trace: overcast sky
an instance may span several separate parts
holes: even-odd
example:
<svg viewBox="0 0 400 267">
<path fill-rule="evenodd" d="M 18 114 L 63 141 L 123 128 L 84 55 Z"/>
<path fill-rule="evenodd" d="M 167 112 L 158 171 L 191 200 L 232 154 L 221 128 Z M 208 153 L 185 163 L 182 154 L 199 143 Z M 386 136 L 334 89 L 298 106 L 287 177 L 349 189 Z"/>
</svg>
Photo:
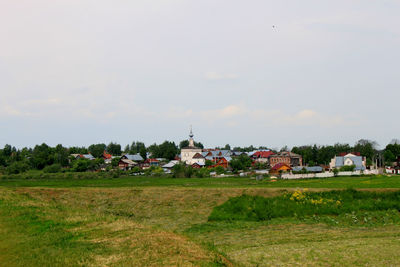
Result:
<svg viewBox="0 0 400 267">
<path fill-rule="evenodd" d="M 376 140 L 383 148 L 392 138 L 400 138 L 400 123 L 398 117 L 400 106 L 400 0 L 344 0 L 328 1 L 314 0 L 270 1 L 200 0 L 154 0 L 150 1 L 120 0 L 0 0 L 0 147 L 7 143 L 17 147 L 30 146 L 44 142 L 50 145 L 62 144 L 68 146 L 114 141 L 124 145 L 136 140 L 144 141 L 147 145 L 165 140 L 180 141 L 187 138 L 189 128 L 192 123 L 196 140 L 208 147 L 219 145 L 263 145 L 276 148 L 289 145 L 348 143 L 352 144 L 361 138 Z"/>
</svg>

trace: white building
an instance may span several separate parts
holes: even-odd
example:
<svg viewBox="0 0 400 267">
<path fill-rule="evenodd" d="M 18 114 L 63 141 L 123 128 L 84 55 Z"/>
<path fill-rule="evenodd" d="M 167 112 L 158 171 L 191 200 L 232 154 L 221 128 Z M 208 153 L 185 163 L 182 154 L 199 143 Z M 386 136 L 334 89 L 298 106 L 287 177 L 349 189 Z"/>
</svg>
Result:
<svg viewBox="0 0 400 267">
<path fill-rule="evenodd" d="M 364 157 L 355 155 L 351 153 L 349 153 L 342 156 L 336 156 L 331 160 L 330 165 L 330 169 L 339 168 L 343 166 L 349 166 L 353 165 L 355 166 L 355 170 L 365 170 L 366 168 L 366 158 Z"/>
<path fill-rule="evenodd" d="M 181 161 L 186 163 L 187 165 L 191 165 L 195 163 L 199 163 L 199 161 L 203 161 L 202 160 L 198 158 L 198 154 L 195 159 L 194 157 L 198 152 L 201 156 L 202 150 L 203 149 L 195 147 L 193 137 L 192 129 L 190 130 L 189 141 L 189 146 L 185 147 L 181 149 Z M 205 158 L 204 161 L 205 163 Z"/>
</svg>

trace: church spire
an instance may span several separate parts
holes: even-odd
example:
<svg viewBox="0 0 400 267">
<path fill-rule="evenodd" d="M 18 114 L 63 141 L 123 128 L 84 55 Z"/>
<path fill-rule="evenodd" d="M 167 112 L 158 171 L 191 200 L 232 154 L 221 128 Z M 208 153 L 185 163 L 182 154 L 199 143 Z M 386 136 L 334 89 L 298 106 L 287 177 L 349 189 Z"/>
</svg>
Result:
<svg viewBox="0 0 400 267">
<path fill-rule="evenodd" d="M 194 136 L 192 130 L 192 126 L 190 126 L 190 131 L 189 138 L 190 136 L 189 141 L 189 147 L 194 147 L 194 143 L 193 136 Z"/>
</svg>

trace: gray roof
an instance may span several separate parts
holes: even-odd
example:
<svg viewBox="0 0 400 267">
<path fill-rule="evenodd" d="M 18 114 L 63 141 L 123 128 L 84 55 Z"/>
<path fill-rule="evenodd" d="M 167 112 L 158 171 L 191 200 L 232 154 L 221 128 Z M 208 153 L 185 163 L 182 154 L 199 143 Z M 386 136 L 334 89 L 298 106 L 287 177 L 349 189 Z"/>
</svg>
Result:
<svg viewBox="0 0 400 267">
<path fill-rule="evenodd" d="M 223 158 L 225 158 L 229 163 L 232 159 L 231 157 L 227 156 Z"/>
<path fill-rule="evenodd" d="M 82 156 L 86 159 L 90 159 L 91 160 L 96 159 L 90 154 L 83 154 Z"/>
<path fill-rule="evenodd" d="M 134 161 L 142 161 L 144 160 L 140 154 L 134 154 L 136 155 L 129 154 L 125 154 L 127 155 L 123 155 L 122 158 L 124 158 Z"/>
<path fill-rule="evenodd" d="M 168 163 L 162 166 L 162 168 L 171 168 L 180 162 L 176 160 L 173 160 Z"/>
<path fill-rule="evenodd" d="M 307 170 L 305 171 L 312 172 L 322 172 L 323 170 L 323 168 L 319 166 L 314 166 L 310 167 L 304 166 L 305 167 L 301 166 L 297 166 L 292 168 L 293 171 L 299 171 L 303 170 L 303 168 Z"/>
</svg>

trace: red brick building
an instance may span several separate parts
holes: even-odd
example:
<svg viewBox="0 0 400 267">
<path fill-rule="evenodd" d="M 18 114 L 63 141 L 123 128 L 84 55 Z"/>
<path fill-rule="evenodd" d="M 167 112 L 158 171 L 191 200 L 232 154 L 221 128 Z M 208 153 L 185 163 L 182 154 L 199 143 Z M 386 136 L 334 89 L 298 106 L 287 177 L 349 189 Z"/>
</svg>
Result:
<svg viewBox="0 0 400 267">
<path fill-rule="evenodd" d="M 300 155 L 290 152 L 280 152 L 276 154 L 270 156 L 269 161 L 271 167 L 273 167 L 278 164 L 281 163 L 285 164 L 291 167 L 302 166 L 303 166 L 302 162 L 302 158 Z"/>
</svg>

